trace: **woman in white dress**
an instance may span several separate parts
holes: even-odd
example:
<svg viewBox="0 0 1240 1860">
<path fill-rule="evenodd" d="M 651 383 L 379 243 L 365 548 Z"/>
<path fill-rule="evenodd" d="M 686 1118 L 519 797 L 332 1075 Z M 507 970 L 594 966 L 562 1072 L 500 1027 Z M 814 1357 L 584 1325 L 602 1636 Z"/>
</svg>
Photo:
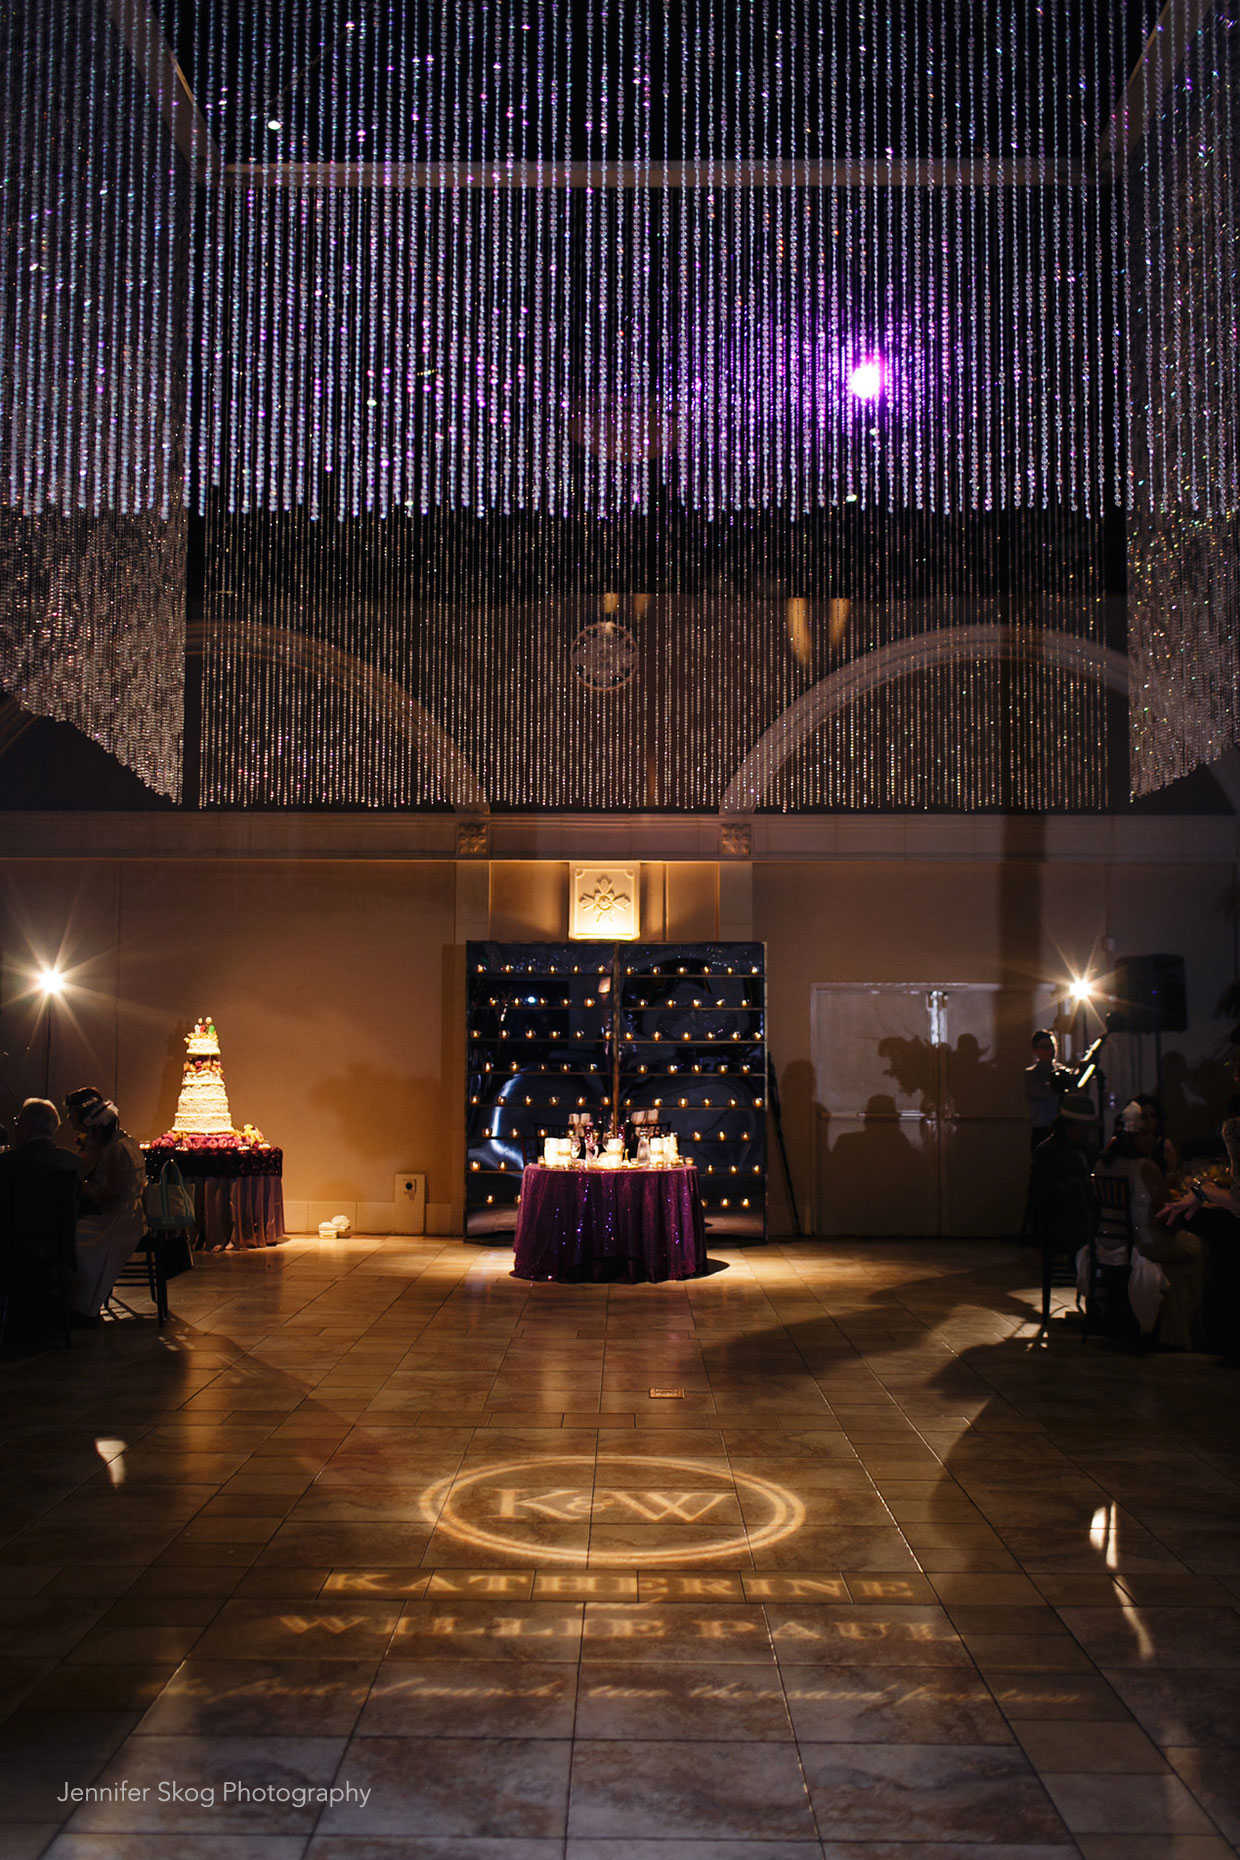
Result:
<svg viewBox="0 0 1240 1860">
<path fill-rule="evenodd" d="M 84 1176 L 80 1200 L 81 1212 L 75 1232 L 77 1263 L 70 1303 L 75 1319 L 82 1324 L 95 1324 L 121 1269 L 140 1241 L 143 1231 L 142 1195 L 145 1179 L 144 1159 L 137 1142 L 120 1127 L 118 1108 L 93 1087 L 83 1087 L 69 1094 L 65 1102 L 67 1116 L 75 1132 Z"/>
<path fill-rule="evenodd" d="M 1157 1325 L 1158 1342 L 1167 1349 L 1193 1350 L 1202 1297 L 1202 1252 L 1199 1237 L 1181 1230 L 1172 1232 L 1157 1217 L 1168 1202 L 1167 1180 L 1152 1158 L 1157 1138 L 1156 1124 L 1145 1107 L 1133 1100 L 1119 1114 L 1116 1134 L 1099 1160 L 1095 1172 L 1126 1177 L 1135 1250 L 1160 1267 L 1167 1281 Z"/>
</svg>

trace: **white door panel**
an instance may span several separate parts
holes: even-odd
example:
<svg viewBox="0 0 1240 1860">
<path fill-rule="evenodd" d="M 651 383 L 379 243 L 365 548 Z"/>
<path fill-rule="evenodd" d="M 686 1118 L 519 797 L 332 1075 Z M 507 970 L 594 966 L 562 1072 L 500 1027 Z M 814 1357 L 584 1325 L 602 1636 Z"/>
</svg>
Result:
<svg viewBox="0 0 1240 1860">
<path fill-rule="evenodd" d="M 811 1039 L 816 1091 L 814 1228 L 818 1233 L 872 1235 L 1009 1234 L 1019 1227 L 1026 1189 L 1029 1147 L 1023 1076 L 1033 1027 L 1053 1018 L 1055 994 L 1050 988 L 1007 990 L 983 983 L 820 985 L 813 990 Z"/>
<path fill-rule="evenodd" d="M 924 990 L 913 988 L 815 989 L 813 1047 L 819 1113 L 815 1183 L 818 1233 L 911 1235 L 938 1232 L 940 1199 L 937 1119 L 926 1110 L 934 1100 L 939 1059 L 929 1038 L 930 1016 Z"/>
</svg>

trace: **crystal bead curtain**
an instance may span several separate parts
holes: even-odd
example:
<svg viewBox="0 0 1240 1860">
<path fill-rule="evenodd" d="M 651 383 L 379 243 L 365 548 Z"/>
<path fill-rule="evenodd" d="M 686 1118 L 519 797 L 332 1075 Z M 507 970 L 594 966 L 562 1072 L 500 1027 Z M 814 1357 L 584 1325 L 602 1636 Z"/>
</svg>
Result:
<svg viewBox="0 0 1240 1860">
<path fill-rule="evenodd" d="M 180 498 L 205 520 L 200 800 L 210 805 L 611 807 L 1104 806 L 1126 578 L 1131 582 L 1134 783 L 1150 787 L 1235 737 L 1236 289 L 1236 27 L 1225 9 L 1167 7 L 1146 50 L 1153 5 L 1058 8 L 977 0 L 706 0 L 485 4 L 483 0 L 20 0 L 0 25 L 10 78 L 0 148 L 6 238 L 0 258 L 0 492 L 15 575 L 0 600 L 0 677 L 30 704 L 137 746 L 146 780 L 178 792 Z M 140 706 L 159 720 L 142 747 Z"/>
<path fill-rule="evenodd" d="M 183 262 L 188 220 L 187 174 L 168 127 L 169 85 L 159 74 L 165 43 L 158 19 L 143 7 L 111 8 L 100 0 L 11 0 L 0 16 L 0 436 L 0 684 L 30 711 L 75 724 L 162 793 L 178 799 L 182 780 L 185 574 L 184 446 L 186 301 Z"/>
<path fill-rule="evenodd" d="M 818 0 L 685 0 L 676 10 L 603 0 L 585 12 L 539 0 L 502 8 L 471 0 L 442 11 L 399 0 L 315 0 L 282 9 L 199 0 L 197 53 L 203 114 L 220 162 L 197 195 L 195 273 L 202 283 L 193 351 L 203 409 L 192 480 L 199 505 L 218 486 L 229 511 L 305 509 L 342 517 L 395 509 L 623 513 L 668 495 L 707 515 L 774 506 L 796 515 L 853 500 L 919 509 L 1104 508 L 1118 470 L 1118 434 L 1100 415 L 1117 339 L 1103 299 L 1116 267 L 1117 229 L 1097 165 L 1118 75 L 1108 36 L 1032 2 L 999 12 L 962 0 L 864 0 L 845 10 Z"/>
<path fill-rule="evenodd" d="M 1240 186 L 1240 30 L 1233 7 L 1221 6 L 1160 20 L 1129 93 L 1125 183 L 1129 238 L 1130 466 L 1128 538 L 1131 772 L 1134 791 L 1148 793 L 1240 742 Z"/>
<path fill-rule="evenodd" d="M 193 49 L 199 95 L 218 165 L 196 196 L 193 498 L 208 514 L 202 799 L 214 805 L 462 805 L 464 795 L 511 807 L 1103 806 L 1106 796 L 1107 512 L 1118 499 L 1122 433 L 1108 394 L 1121 369 L 1111 291 L 1121 235 L 1099 160 L 1126 56 L 1113 22 L 942 1 L 836 8 L 814 0 L 551 7 L 312 0 L 295 10 L 202 2 Z"/>
</svg>

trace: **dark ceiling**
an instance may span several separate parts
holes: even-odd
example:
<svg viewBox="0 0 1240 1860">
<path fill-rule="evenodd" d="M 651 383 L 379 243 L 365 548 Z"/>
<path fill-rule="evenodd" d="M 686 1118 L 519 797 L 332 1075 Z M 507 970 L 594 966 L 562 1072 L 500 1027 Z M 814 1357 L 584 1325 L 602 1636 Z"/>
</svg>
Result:
<svg viewBox="0 0 1240 1860">
<path fill-rule="evenodd" d="M 227 161 L 476 158 L 484 152 L 530 158 L 681 160 L 709 151 L 721 158 L 1035 158 L 1043 153 L 1089 160 L 1157 15 L 1156 0 L 1128 0 L 1121 6 L 982 0 L 954 7 L 913 0 L 834 7 L 811 0 L 720 0 L 716 13 L 687 0 L 643 10 L 609 8 L 601 24 L 549 0 L 444 6 L 408 0 L 155 0 L 183 70 Z M 649 33 L 643 56 L 634 51 L 638 32 Z M 530 76 L 511 75 L 522 58 Z"/>
</svg>

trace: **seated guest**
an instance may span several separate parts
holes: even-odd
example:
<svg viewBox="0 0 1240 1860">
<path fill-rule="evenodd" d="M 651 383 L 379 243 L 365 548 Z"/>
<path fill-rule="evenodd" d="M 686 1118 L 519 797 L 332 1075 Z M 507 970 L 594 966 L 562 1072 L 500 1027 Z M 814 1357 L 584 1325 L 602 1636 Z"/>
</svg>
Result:
<svg viewBox="0 0 1240 1860">
<path fill-rule="evenodd" d="M 1127 1178 L 1134 1250 L 1160 1267 L 1167 1282 L 1157 1326 L 1158 1342 L 1166 1348 L 1188 1350 L 1194 1347 L 1202 1300 L 1202 1263 L 1200 1242 L 1193 1234 L 1170 1231 L 1157 1217 L 1169 1200 L 1166 1179 L 1153 1159 L 1157 1130 L 1145 1107 L 1133 1100 L 1120 1111 L 1115 1134 L 1096 1164 L 1096 1173 Z"/>
<path fill-rule="evenodd" d="M 61 1119 L 51 1101 L 31 1098 L 24 1102 L 15 1125 L 13 1147 L 0 1154 L 0 1293 L 6 1301 L 5 1337 L 36 1332 L 64 1299 L 74 1267 L 74 1239 L 81 1175 L 76 1157 L 53 1141 Z"/>
<path fill-rule="evenodd" d="M 1151 1159 L 1166 1179 L 1176 1176 L 1180 1165 L 1176 1148 L 1166 1134 L 1164 1113 L 1159 1098 L 1149 1093 L 1137 1093 L 1132 1101 L 1144 1110 L 1152 1138 Z"/>
<path fill-rule="evenodd" d="M 118 1108 L 93 1087 L 83 1087 L 69 1094 L 65 1102 L 69 1120 L 75 1130 L 83 1172 L 81 1211 L 76 1230 L 77 1264 L 72 1299 L 75 1322 L 94 1325 L 122 1267 L 140 1241 L 144 1228 L 142 1198 L 146 1170 L 139 1145 L 120 1126 Z"/>
<path fill-rule="evenodd" d="M 1166 1203 L 1158 1219 L 1182 1238 L 1195 1237 L 1205 1252 L 1205 1294 L 1203 1304 L 1203 1322 L 1206 1346 L 1219 1352 L 1227 1363 L 1240 1363 L 1240 1099 L 1233 1099 L 1221 1131 L 1230 1169 L 1230 1186 L 1226 1187 L 1209 1180 L 1194 1180 L 1179 1199 Z M 1240 1083 L 1240 1059 L 1234 1068 Z"/>
</svg>

